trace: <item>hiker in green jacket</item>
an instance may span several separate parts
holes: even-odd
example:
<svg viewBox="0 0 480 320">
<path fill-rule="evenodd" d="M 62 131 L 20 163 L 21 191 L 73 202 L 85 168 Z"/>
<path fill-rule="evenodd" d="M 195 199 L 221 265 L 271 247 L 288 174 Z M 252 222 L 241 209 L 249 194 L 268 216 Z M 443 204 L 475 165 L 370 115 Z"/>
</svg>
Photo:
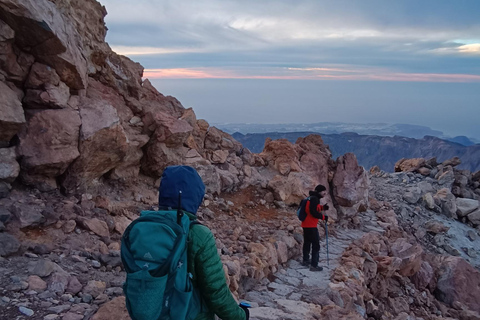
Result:
<svg viewBox="0 0 480 320">
<path fill-rule="evenodd" d="M 224 320 L 249 320 L 249 314 L 248 309 L 238 305 L 231 293 L 227 284 L 221 260 L 218 254 L 214 237 L 209 228 L 199 223 L 194 223 L 190 228 L 187 252 L 188 272 L 192 274 L 192 281 L 193 287 L 199 291 L 199 294 L 202 299 L 202 305 L 201 310 L 195 320 L 215 320 L 215 315 Z M 183 195 L 182 208 L 192 221 L 197 220 L 195 215 L 202 202 L 205 192 L 205 187 L 199 175 L 193 168 L 186 166 L 179 166 L 174 168 L 170 167 L 172 175 L 171 179 L 174 183 L 170 184 L 166 181 L 162 181 L 159 190 L 159 207 L 177 208 L 177 199 L 174 197 L 163 196 L 169 194 L 178 194 L 178 190 L 174 189 L 181 189 Z M 175 178 L 176 171 L 183 178 L 187 177 L 184 183 Z"/>
</svg>

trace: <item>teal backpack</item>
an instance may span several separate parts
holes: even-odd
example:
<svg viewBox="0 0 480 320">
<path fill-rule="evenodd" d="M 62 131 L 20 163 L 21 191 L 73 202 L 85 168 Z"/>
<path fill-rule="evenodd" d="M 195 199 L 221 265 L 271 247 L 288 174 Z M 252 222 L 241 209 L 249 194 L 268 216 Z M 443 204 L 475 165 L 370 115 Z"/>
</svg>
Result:
<svg viewBox="0 0 480 320">
<path fill-rule="evenodd" d="M 127 310 L 133 320 L 168 320 L 195 319 L 201 307 L 201 302 L 197 291 L 192 287 L 191 276 L 187 271 L 187 245 L 188 235 L 191 224 L 188 216 L 174 210 L 167 211 L 142 211 L 141 217 L 132 222 L 123 234 L 121 249 L 121 258 L 127 274 L 123 289 L 125 294 Z"/>
</svg>

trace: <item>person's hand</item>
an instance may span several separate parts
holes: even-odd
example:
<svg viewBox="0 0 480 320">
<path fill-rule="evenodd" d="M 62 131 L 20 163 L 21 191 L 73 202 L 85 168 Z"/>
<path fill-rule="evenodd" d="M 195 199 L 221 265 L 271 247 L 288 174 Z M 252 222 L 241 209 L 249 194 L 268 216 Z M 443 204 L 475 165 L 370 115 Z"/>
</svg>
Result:
<svg viewBox="0 0 480 320">
<path fill-rule="evenodd" d="M 249 312 L 248 307 L 249 309 L 250 305 L 242 302 L 242 303 L 239 304 L 239 305 L 244 311 L 246 315 L 246 320 L 249 320 Z"/>
<path fill-rule="evenodd" d="M 328 204 L 324 204 L 326 205 L 323 205 L 323 210 L 328 210 L 329 208 Z"/>
<path fill-rule="evenodd" d="M 325 223 L 327 223 L 329 218 L 328 216 L 324 215 L 324 219 Z"/>
</svg>

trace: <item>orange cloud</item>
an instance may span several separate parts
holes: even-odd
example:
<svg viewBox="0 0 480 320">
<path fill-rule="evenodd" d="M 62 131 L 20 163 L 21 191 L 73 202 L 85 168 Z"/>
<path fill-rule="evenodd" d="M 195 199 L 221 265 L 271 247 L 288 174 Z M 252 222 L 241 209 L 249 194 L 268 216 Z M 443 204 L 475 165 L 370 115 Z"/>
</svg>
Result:
<svg viewBox="0 0 480 320">
<path fill-rule="evenodd" d="M 153 79 L 262 79 L 295 80 L 345 80 L 368 81 L 387 81 L 410 82 L 480 82 L 480 75 L 462 74 L 415 73 L 404 73 L 392 72 L 388 70 L 378 69 L 324 68 L 270 68 L 261 70 L 262 74 L 251 74 L 252 70 L 234 70 L 210 68 L 177 68 L 173 69 L 146 69 L 143 77 Z M 260 71 L 255 70 L 256 73 Z"/>
</svg>

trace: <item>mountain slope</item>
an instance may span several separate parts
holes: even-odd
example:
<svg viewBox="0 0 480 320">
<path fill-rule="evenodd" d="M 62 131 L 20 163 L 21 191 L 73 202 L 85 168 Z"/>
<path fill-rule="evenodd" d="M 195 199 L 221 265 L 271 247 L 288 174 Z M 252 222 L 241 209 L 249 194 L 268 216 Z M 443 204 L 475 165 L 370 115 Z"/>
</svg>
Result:
<svg viewBox="0 0 480 320">
<path fill-rule="evenodd" d="M 474 172 L 480 170 L 480 145 L 465 146 L 452 142 L 429 136 L 420 139 L 416 139 L 396 136 L 390 137 L 367 135 L 361 135 L 354 133 L 343 133 L 341 134 L 321 134 L 323 140 L 329 146 L 334 158 L 349 152 L 353 152 L 357 157 L 359 164 L 367 168 L 377 165 L 384 171 L 393 171 L 394 165 L 400 158 L 413 158 L 420 157 L 425 158 L 436 157 L 440 162 L 458 155 L 462 162 L 458 169 L 466 169 Z M 262 133 L 248 134 L 234 133 L 233 137 L 253 152 L 261 152 L 266 138 L 269 137 L 273 139 L 285 138 L 294 143 L 298 137 L 303 137 L 311 133 L 309 132 L 298 132 L 282 133 L 274 132 L 272 133 Z"/>
</svg>

